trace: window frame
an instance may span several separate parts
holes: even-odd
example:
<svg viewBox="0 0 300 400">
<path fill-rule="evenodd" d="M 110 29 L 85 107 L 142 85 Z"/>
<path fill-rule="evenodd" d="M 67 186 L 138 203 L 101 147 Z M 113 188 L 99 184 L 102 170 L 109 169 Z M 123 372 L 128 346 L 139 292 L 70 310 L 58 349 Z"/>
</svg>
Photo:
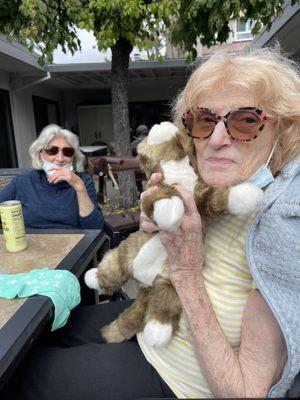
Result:
<svg viewBox="0 0 300 400">
<path fill-rule="evenodd" d="M 59 125 L 61 120 L 60 115 L 60 110 L 59 101 L 47 98 L 40 96 L 32 95 L 32 101 L 34 117 L 36 130 L 36 137 L 38 137 L 44 127 L 48 125 L 53 123 Z M 55 117 L 55 121 L 50 119 L 51 116 L 48 109 L 48 105 L 53 106 L 56 115 Z"/>
<path fill-rule="evenodd" d="M 242 23 L 240 20 L 236 19 L 235 22 L 235 41 L 248 41 L 253 39 L 253 36 L 251 32 L 252 26 L 254 21 L 250 19 L 247 20 L 245 24 L 245 31 L 238 31 L 238 24 L 239 22 Z M 238 34 L 242 34 L 249 35 L 246 37 L 238 37 Z M 247 29 L 247 25 L 249 24 L 249 29 Z"/>
</svg>

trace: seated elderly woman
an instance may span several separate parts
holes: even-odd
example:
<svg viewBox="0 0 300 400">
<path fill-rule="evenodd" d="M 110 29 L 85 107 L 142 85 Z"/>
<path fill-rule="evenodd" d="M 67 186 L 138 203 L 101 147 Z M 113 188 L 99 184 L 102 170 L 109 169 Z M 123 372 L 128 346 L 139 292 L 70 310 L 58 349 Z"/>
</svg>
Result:
<svg viewBox="0 0 300 400">
<path fill-rule="evenodd" d="M 214 55 L 195 70 L 176 102 L 174 122 L 192 138 L 197 158 L 198 173 L 207 184 L 213 187 L 222 187 L 249 180 L 264 189 L 264 198 L 259 210 L 249 216 L 237 216 L 229 213 L 208 219 L 203 235 L 201 216 L 198 212 L 192 193 L 182 186 L 176 185 L 185 202 L 185 213 L 181 226 L 171 232 L 160 230 L 160 236 L 168 254 L 170 278 L 181 304 L 183 313 L 178 329 L 166 347 L 152 347 L 144 339 L 143 332 L 138 333 L 136 338 L 116 344 L 107 344 L 99 336 L 99 328 L 111 321 L 131 303 L 126 301 L 82 307 L 74 311 L 66 326 L 50 336 L 48 346 L 37 346 L 29 355 L 12 381 L 3 398 L 39 400 L 57 398 L 66 400 L 93 399 L 118 400 L 150 398 L 242 398 L 283 397 L 292 384 L 300 369 L 300 145 L 300 78 L 295 65 L 271 50 L 263 49 L 244 56 L 221 53 Z M 141 214 L 141 228 L 149 232 L 158 231 L 157 226 Z M 150 178 L 154 184 L 162 178 L 159 173 Z M 143 198 L 156 189 L 154 185 L 144 193 Z"/>
<path fill-rule="evenodd" d="M 0 203 L 9 200 L 20 200 L 22 207 L 25 227 L 29 228 L 62 229 L 101 229 L 103 225 L 103 217 L 97 201 L 93 182 L 87 174 L 83 173 L 85 156 L 80 152 L 78 137 L 71 132 L 53 124 L 44 128 L 38 138 L 31 145 L 29 151 L 32 161 L 33 170 L 24 173 L 13 178 L 11 182 L 0 191 Z"/>
</svg>

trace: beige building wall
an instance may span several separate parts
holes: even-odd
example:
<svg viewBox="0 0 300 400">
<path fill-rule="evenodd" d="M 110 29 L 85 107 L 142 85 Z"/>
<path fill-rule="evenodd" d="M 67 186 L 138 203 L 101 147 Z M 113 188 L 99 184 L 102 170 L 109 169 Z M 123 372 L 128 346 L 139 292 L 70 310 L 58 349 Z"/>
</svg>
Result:
<svg viewBox="0 0 300 400">
<path fill-rule="evenodd" d="M 40 86 L 23 89 L 21 84 L 18 86 L 17 82 L 11 83 L 10 74 L 0 70 L 0 88 L 8 91 L 10 99 L 12 117 L 16 148 L 19 165 L 20 168 L 27 168 L 31 166 L 31 160 L 28 151 L 30 145 L 36 138 L 36 130 L 33 110 L 32 95 L 41 96 L 53 100 L 60 101 L 60 92 L 45 87 L 41 84 Z"/>
<path fill-rule="evenodd" d="M 210 48 L 203 46 L 199 39 L 196 47 L 197 53 L 197 57 L 201 57 L 201 56 L 210 54 L 216 51 L 221 48 L 229 51 L 236 52 L 240 52 L 248 45 L 252 42 L 252 39 L 248 40 L 236 40 L 236 20 L 230 20 L 229 24 L 231 31 L 228 39 L 226 43 L 218 45 L 211 46 Z M 186 53 L 180 49 L 168 43 L 166 47 L 166 59 L 186 58 Z"/>
</svg>

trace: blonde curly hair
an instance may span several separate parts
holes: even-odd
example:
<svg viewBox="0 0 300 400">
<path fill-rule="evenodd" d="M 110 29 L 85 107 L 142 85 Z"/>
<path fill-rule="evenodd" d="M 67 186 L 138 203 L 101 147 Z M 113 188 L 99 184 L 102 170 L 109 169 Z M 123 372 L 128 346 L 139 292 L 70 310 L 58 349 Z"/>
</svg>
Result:
<svg viewBox="0 0 300 400">
<path fill-rule="evenodd" d="M 266 114 L 276 119 L 276 134 L 279 138 L 270 166 L 271 170 L 275 173 L 300 154 L 300 70 L 298 65 L 283 54 L 278 47 L 272 48 L 265 48 L 250 51 L 246 54 L 231 54 L 224 51 L 219 51 L 206 59 L 193 71 L 184 89 L 173 102 L 173 117 L 174 123 L 183 128 L 181 117 L 185 111 L 198 105 L 201 100 L 201 96 L 214 92 L 226 87 L 243 89 L 255 94 L 257 106 L 264 110 Z"/>
</svg>

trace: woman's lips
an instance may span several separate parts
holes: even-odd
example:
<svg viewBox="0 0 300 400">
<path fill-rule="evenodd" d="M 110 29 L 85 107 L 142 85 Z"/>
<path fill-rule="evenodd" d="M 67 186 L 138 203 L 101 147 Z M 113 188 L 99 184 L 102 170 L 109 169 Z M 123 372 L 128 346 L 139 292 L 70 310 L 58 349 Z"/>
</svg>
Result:
<svg viewBox="0 0 300 400">
<path fill-rule="evenodd" d="M 207 161 L 211 163 L 219 165 L 224 165 L 232 164 L 236 163 L 231 159 L 225 158 L 214 157 L 210 157 L 206 159 L 208 160 Z"/>
</svg>

